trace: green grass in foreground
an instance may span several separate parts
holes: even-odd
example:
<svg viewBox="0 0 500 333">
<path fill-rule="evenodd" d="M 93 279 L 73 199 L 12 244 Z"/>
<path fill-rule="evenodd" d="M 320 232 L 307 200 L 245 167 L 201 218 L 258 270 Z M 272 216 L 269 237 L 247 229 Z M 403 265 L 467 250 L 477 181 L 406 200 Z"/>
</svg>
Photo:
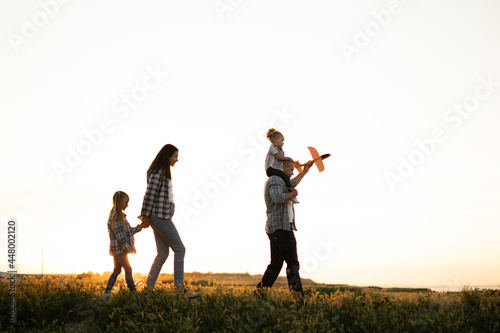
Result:
<svg viewBox="0 0 500 333">
<path fill-rule="evenodd" d="M 8 308 L 10 300 L 8 293 L 9 286 L 6 279 L 0 279 L 0 332 L 36 332 L 40 331 L 57 332 L 268 332 L 500 332 L 500 291 L 471 289 L 465 288 L 460 292 L 391 292 L 376 288 L 342 287 L 329 286 L 305 289 L 305 298 L 300 298 L 283 288 L 272 289 L 261 297 L 254 295 L 254 287 L 219 285 L 215 283 L 205 286 L 193 284 L 188 288 L 202 293 L 202 298 L 186 300 L 169 284 L 159 284 L 157 289 L 151 292 L 142 291 L 132 297 L 122 280 L 116 283 L 113 296 L 106 302 L 100 299 L 106 283 L 87 282 L 83 279 L 47 277 L 40 279 L 25 276 L 16 286 L 17 324 L 9 324 Z"/>
</svg>

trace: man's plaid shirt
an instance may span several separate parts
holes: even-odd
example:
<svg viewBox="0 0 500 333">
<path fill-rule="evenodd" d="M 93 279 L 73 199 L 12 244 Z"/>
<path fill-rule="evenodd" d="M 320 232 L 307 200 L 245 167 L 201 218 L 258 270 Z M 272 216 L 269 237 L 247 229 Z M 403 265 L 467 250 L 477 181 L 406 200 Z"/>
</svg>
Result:
<svg viewBox="0 0 500 333">
<path fill-rule="evenodd" d="M 285 195 L 288 191 L 285 182 L 278 176 L 270 176 L 265 185 L 264 197 L 265 197 L 267 219 L 266 224 L 266 233 L 271 234 L 280 229 L 287 231 L 291 231 L 291 224 L 289 220 L 287 205 L 285 202 Z M 296 186 L 296 182 L 291 178 L 291 184 L 293 188 Z"/>
<path fill-rule="evenodd" d="M 134 234 L 142 230 L 142 227 L 139 225 L 134 228 L 131 227 L 126 218 L 124 213 L 125 223 L 125 229 L 121 222 L 116 218 L 112 229 L 112 221 L 111 216 L 113 215 L 113 211 L 109 217 L 107 225 L 108 225 L 108 232 L 110 240 L 109 254 L 113 256 L 124 254 L 137 253 L 134 244 Z"/>
<path fill-rule="evenodd" d="M 163 219 L 167 219 L 171 217 L 171 204 L 168 200 L 169 196 L 168 187 L 168 180 L 163 173 L 151 173 L 147 175 L 147 187 L 142 206 L 141 217 L 144 216 L 149 217 L 152 215 Z"/>
</svg>

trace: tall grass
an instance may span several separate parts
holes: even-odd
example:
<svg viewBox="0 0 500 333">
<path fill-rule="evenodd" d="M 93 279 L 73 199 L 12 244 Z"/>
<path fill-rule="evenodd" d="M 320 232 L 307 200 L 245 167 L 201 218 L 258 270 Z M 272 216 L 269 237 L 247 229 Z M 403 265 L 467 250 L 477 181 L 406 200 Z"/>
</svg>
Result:
<svg viewBox="0 0 500 333">
<path fill-rule="evenodd" d="M 103 301 L 100 297 L 105 287 L 104 283 L 90 283 L 78 278 L 60 279 L 53 277 L 38 279 L 25 277 L 16 286 L 17 313 L 18 317 L 15 325 L 9 324 L 8 313 L 8 284 L 5 279 L 0 282 L 0 331 L 13 332 L 172 332 L 438 332 L 500 332 L 500 292 L 467 288 L 457 293 L 421 292 L 417 293 L 395 292 L 366 288 L 308 288 L 303 299 L 283 288 L 278 288 L 265 292 L 260 296 L 254 294 L 254 287 L 240 287 L 214 283 L 207 285 L 190 285 L 189 289 L 201 292 L 202 298 L 187 300 L 171 284 L 159 284 L 153 292 L 141 291 L 134 295 L 130 294 L 123 281 L 118 281 L 109 300 Z"/>
</svg>

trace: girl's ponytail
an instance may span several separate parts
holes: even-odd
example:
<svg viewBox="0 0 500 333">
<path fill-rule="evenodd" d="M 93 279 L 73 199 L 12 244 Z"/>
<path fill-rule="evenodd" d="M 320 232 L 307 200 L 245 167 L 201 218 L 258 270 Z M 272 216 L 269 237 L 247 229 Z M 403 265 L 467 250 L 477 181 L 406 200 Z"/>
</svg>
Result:
<svg viewBox="0 0 500 333">
<path fill-rule="evenodd" d="M 118 191 L 114 193 L 113 198 L 113 207 L 110 213 L 110 215 L 112 223 L 111 228 L 113 229 L 115 225 L 115 221 L 116 219 L 121 222 L 122 225 L 125 229 L 125 219 L 123 211 L 125 207 L 124 206 L 124 202 L 126 198 L 127 202 L 129 198 L 128 196 L 125 192 L 121 191 Z"/>
</svg>

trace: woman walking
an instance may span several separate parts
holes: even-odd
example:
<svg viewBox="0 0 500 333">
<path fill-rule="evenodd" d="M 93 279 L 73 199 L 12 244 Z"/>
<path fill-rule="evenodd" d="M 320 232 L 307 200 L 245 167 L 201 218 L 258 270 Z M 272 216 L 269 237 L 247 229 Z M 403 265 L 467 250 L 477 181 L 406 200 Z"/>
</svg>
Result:
<svg viewBox="0 0 500 333">
<path fill-rule="evenodd" d="M 162 267 L 169 255 L 169 249 L 172 249 L 174 253 L 174 285 L 184 292 L 184 264 L 185 248 L 172 219 L 175 210 L 171 171 L 171 167 L 175 165 L 178 160 L 179 150 L 174 146 L 168 143 L 160 150 L 151 164 L 147 172 L 147 187 L 143 202 L 141 214 L 139 217 L 146 225 L 151 225 L 153 230 L 157 248 L 157 255 L 151 267 L 146 283 L 146 289 L 153 289 L 156 283 L 157 279 Z M 199 293 L 185 292 L 185 297 L 190 298 L 198 297 Z"/>
</svg>

